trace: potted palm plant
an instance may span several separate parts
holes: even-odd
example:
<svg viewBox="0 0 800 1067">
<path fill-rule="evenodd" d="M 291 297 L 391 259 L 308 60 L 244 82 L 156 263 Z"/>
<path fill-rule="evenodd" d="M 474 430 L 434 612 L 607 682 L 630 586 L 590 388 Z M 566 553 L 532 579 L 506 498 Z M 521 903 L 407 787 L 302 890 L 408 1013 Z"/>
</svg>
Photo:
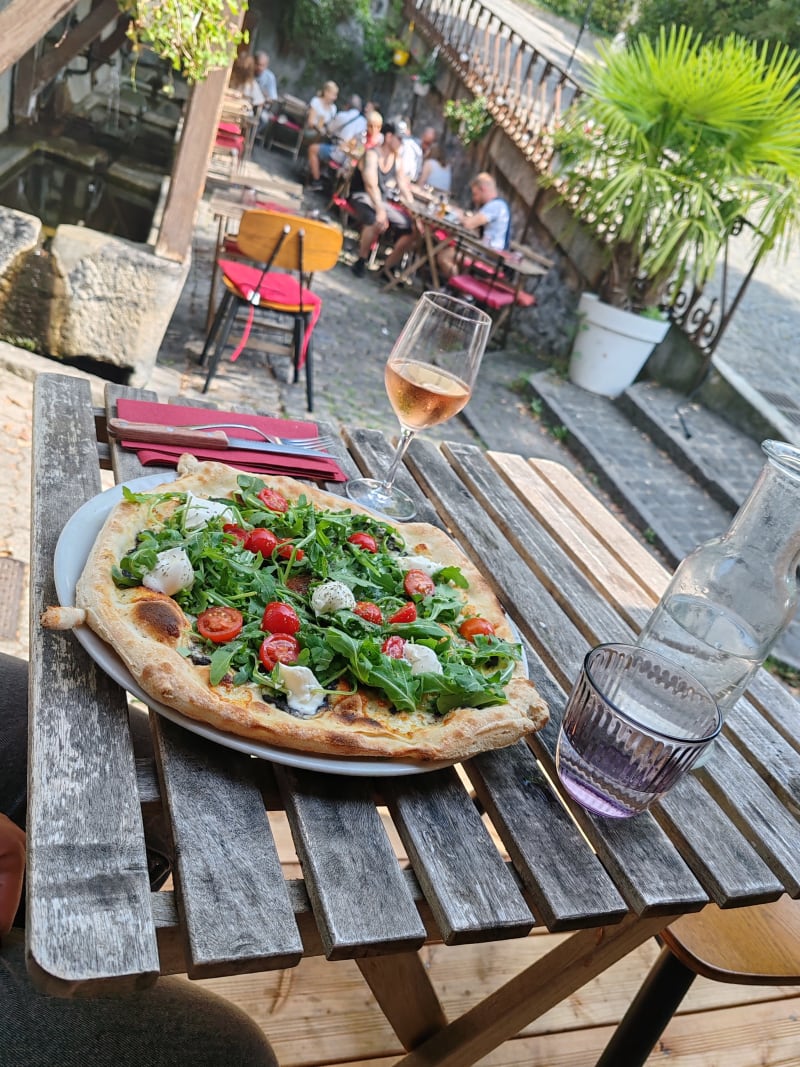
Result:
<svg viewBox="0 0 800 1067">
<path fill-rule="evenodd" d="M 600 246 L 605 262 L 597 292 L 581 297 L 581 319 L 570 363 L 570 375 L 578 384 L 607 395 L 617 395 L 633 381 L 669 325 L 663 313 L 686 281 L 701 286 L 710 278 L 729 238 L 746 221 L 754 230 L 761 254 L 791 234 L 800 217 L 800 56 L 785 47 L 770 49 L 735 35 L 707 42 L 685 27 L 673 27 L 652 43 L 643 35 L 625 50 L 601 49 L 601 60 L 590 72 L 588 89 L 555 134 L 554 167 L 546 180 Z M 596 340 L 595 320 L 610 320 L 611 338 Z M 633 355 L 627 342 L 641 331 L 646 339 L 643 351 Z"/>
</svg>

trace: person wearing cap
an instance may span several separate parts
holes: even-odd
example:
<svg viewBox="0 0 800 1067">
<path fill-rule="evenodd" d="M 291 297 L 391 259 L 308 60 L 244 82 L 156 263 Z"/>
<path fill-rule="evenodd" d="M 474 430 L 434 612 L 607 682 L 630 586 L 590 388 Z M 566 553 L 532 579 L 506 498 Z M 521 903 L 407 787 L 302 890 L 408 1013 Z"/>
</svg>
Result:
<svg viewBox="0 0 800 1067">
<path fill-rule="evenodd" d="M 357 257 L 351 268 L 356 277 L 364 276 L 368 256 L 374 240 L 391 227 L 402 237 L 411 234 L 411 218 L 392 199 L 411 205 L 413 199 L 410 185 L 402 164 L 401 151 L 403 140 L 394 123 L 388 122 L 383 125 L 383 140 L 380 145 L 365 152 L 353 176 L 350 201 L 362 226 Z"/>
<path fill-rule="evenodd" d="M 310 144 L 308 148 L 308 165 L 312 180 L 311 189 L 318 192 L 323 188 L 321 180 L 321 165 L 329 163 L 333 159 L 338 162 L 343 162 L 346 157 L 345 153 L 336 148 L 340 142 L 352 142 L 356 144 L 365 134 L 367 127 L 367 120 L 362 113 L 362 102 L 360 96 L 353 94 L 349 99 L 347 108 L 338 112 L 328 125 L 326 141 Z"/>
</svg>

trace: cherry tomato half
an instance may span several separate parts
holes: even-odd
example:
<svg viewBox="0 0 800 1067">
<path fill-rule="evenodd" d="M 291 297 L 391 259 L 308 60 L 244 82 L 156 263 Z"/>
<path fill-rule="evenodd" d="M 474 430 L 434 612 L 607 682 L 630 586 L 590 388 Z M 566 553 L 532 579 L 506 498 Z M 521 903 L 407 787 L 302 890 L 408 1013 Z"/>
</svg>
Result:
<svg viewBox="0 0 800 1067">
<path fill-rule="evenodd" d="M 402 623 L 408 623 L 416 621 L 417 617 L 417 610 L 414 603 L 409 602 L 395 612 L 388 620 L 389 624 Z"/>
<path fill-rule="evenodd" d="M 382 653 L 390 657 L 399 659 L 403 658 L 403 654 L 405 645 L 405 641 L 399 635 L 392 635 L 384 641 L 381 649 Z"/>
<path fill-rule="evenodd" d="M 295 637 L 290 634 L 280 633 L 272 633 L 262 641 L 259 651 L 259 658 L 267 671 L 272 671 L 278 662 L 285 664 L 291 664 L 297 661 L 300 650 L 299 644 Z"/>
<path fill-rule="evenodd" d="M 475 636 L 479 634 L 489 636 L 494 635 L 495 631 L 494 627 L 488 620 L 475 616 L 467 619 L 459 626 L 459 634 L 467 640 L 474 641 Z"/>
<path fill-rule="evenodd" d="M 416 569 L 411 569 L 405 574 L 404 586 L 407 595 L 424 597 L 433 593 L 435 589 L 435 583 L 424 571 Z"/>
<path fill-rule="evenodd" d="M 371 553 L 377 553 L 378 549 L 378 545 L 376 539 L 370 535 L 364 532 L 356 532 L 348 537 L 348 542 L 351 543 L 364 550 Z"/>
<path fill-rule="evenodd" d="M 278 541 L 277 549 L 277 553 L 280 558 L 288 560 L 292 557 L 293 551 L 295 554 L 295 559 L 298 561 L 303 559 L 305 555 L 304 551 L 300 548 L 294 549 L 293 543 L 288 539 L 282 539 Z"/>
<path fill-rule="evenodd" d="M 243 617 L 241 612 L 233 608 L 222 606 L 215 606 L 205 610 L 198 616 L 196 625 L 200 635 L 216 643 L 225 643 L 236 637 L 243 628 Z"/>
<path fill-rule="evenodd" d="M 258 499 L 270 510 L 283 513 L 288 510 L 289 504 L 286 498 L 278 492 L 269 488 L 264 488 L 258 495 Z"/>
<path fill-rule="evenodd" d="M 245 543 L 245 548 L 254 553 L 260 552 L 263 558 L 269 559 L 278 544 L 278 539 L 272 531 L 266 528 L 256 528 L 247 535 Z"/>
<path fill-rule="evenodd" d="M 353 612 L 363 619 L 372 623 L 380 625 L 383 621 L 381 610 L 374 602 L 361 601 L 356 603 Z"/>
<path fill-rule="evenodd" d="M 262 619 L 261 629 L 269 633 L 294 634 L 298 632 L 301 625 L 300 620 L 295 610 L 291 605 L 278 601 L 267 603 Z"/>
<path fill-rule="evenodd" d="M 223 532 L 235 537 L 239 542 L 243 544 L 248 540 L 249 532 L 233 523 L 227 523 L 223 525 Z"/>
</svg>

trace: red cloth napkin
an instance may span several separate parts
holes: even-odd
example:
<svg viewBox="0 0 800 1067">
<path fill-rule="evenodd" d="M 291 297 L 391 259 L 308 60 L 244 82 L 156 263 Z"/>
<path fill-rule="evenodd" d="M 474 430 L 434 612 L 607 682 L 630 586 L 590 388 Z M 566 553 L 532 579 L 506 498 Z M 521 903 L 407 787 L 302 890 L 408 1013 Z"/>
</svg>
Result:
<svg viewBox="0 0 800 1067">
<path fill-rule="evenodd" d="M 199 408 L 153 403 L 130 399 L 120 399 L 117 403 L 118 416 L 131 421 L 177 426 L 237 423 L 283 437 L 318 437 L 318 429 L 313 423 Z M 347 476 L 334 459 L 321 455 L 297 456 L 255 452 L 238 449 L 193 448 L 192 452 L 198 459 L 222 462 L 248 472 L 286 475 L 294 477 L 334 482 L 347 481 Z M 136 450 L 140 462 L 145 465 L 176 466 L 179 456 L 188 450 L 184 447 L 138 442 L 134 439 L 121 440 L 122 447 Z M 261 440 L 258 434 L 237 427 L 229 430 L 231 436 Z"/>
</svg>

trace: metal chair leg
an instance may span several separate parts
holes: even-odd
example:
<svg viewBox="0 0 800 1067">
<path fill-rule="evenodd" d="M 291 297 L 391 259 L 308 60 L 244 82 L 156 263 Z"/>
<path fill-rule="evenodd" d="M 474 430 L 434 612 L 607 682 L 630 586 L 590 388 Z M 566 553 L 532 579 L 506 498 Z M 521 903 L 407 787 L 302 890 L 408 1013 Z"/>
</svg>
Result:
<svg viewBox="0 0 800 1067">
<path fill-rule="evenodd" d="M 307 404 L 307 412 L 313 412 L 313 354 L 312 349 L 313 345 L 313 341 L 309 338 L 306 355 L 305 366 Z"/>
<path fill-rule="evenodd" d="M 226 289 L 224 295 L 216 312 L 210 328 L 205 340 L 204 345 L 199 361 L 199 365 L 204 366 L 213 341 L 216 337 L 224 316 L 234 295 L 230 290 Z"/>
<path fill-rule="evenodd" d="M 596 1067 L 643 1067 L 661 1035 L 669 1023 L 695 978 L 697 974 L 680 962 L 668 948 L 664 948 L 597 1062 Z"/>
<path fill-rule="evenodd" d="M 292 383 L 297 384 L 299 380 L 300 362 L 305 333 L 305 322 L 302 315 L 297 314 L 294 318 L 293 341 L 292 361 L 293 363 L 293 374 Z"/>
<path fill-rule="evenodd" d="M 236 317 L 240 301 L 234 297 L 231 301 L 228 310 L 216 347 L 213 354 L 206 379 L 202 391 L 203 395 L 208 392 L 211 382 L 217 371 L 220 359 L 226 345 Z"/>
</svg>

